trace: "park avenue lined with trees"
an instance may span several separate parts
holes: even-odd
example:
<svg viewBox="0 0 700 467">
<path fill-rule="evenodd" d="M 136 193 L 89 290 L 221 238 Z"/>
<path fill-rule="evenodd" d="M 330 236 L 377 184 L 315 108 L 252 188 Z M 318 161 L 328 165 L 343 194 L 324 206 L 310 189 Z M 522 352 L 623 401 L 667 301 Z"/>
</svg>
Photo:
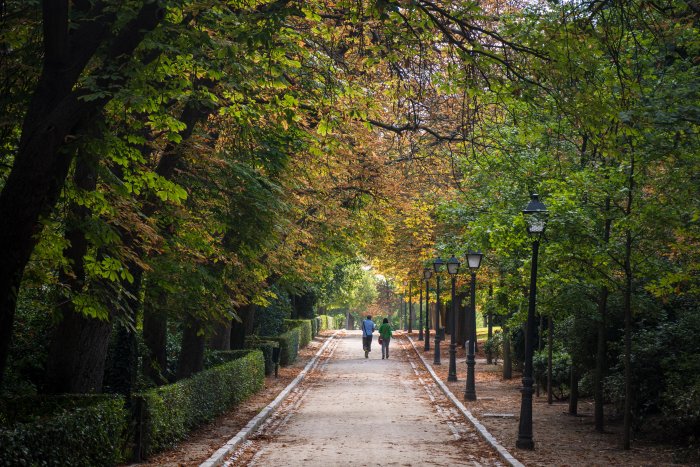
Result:
<svg viewBox="0 0 700 467">
<path fill-rule="evenodd" d="M 435 338 L 446 333 L 437 378 L 468 386 L 458 395 L 467 408 L 478 403 L 482 384 L 522 380 L 522 403 L 513 422 L 518 425 L 517 451 L 534 455 L 548 443 L 532 429 L 532 400 L 567 401 L 570 416 L 589 404 L 592 410 L 570 443 L 585 445 L 589 436 L 609 436 L 623 455 L 639 446 L 668 446 L 666 462 L 700 462 L 700 175 L 700 4 L 693 0 L 308 0 L 56 0 L 0 1 L 0 465 L 114 465 L 148 458 L 172 448 L 196 428 L 244 405 L 271 384 L 276 362 L 289 372 L 306 346 L 328 341 L 336 328 L 357 329 L 362 316 L 389 317 L 404 347 L 413 338 L 418 354 L 439 362 Z M 484 367 L 498 358 L 498 381 L 485 377 Z"/>
</svg>

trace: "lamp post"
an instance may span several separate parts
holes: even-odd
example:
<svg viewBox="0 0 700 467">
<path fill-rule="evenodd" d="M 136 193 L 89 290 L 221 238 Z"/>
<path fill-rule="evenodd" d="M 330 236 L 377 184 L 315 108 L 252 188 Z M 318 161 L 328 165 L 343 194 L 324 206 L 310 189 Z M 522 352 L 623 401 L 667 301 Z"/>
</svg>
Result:
<svg viewBox="0 0 700 467">
<path fill-rule="evenodd" d="M 433 364 L 437 365 L 441 365 L 440 356 L 440 303 L 440 273 L 445 263 L 439 256 L 433 263 L 433 267 L 436 274 L 437 287 L 436 290 L 436 305 L 435 328 L 435 345 L 434 360 Z"/>
<path fill-rule="evenodd" d="M 533 355 L 534 323 L 536 300 L 536 284 L 539 243 L 546 226 L 548 215 L 546 207 L 538 198 L 538 194 L 531 194 L 531 200 L 522 212 L 527 222 L 527 231 L 532 239 L 532 259 L 528 309 L 525 342 L 525 362 L 522 382 L 523 386 L 521 390 L 522 398 L 518 436 L 516 447 L 522 449 L 535 449 L 532 434 Z"/>
<path fill-rule="evenodd" d="M 425 323 L 425 336 L 424 351 L 430 351 L 430 326 L 429 303 L 429 280 L 432 275 L 432 270 L 429 268 L 424 268 L 423 277 L 425 281 L 426 287 L 426 301 L 425 312 L 426 316 Z"/>
<path fill-rule="evenodd" d="M 456 286 L 456 277 L 461 263 L 453 255 L 447 262 L 447 269 L 451 279 L 451 334 L 449 352 L 449 358 L 448 381 L 457 381 L 456 360 L 456 343 L 457 311 L 455 290 Z"/>
<path fill-rule="evenodd" d="M 476 315 L 475 310 L 476 288 L 476 272 L 480 266 L 483 255 L 480 250 L 479 252 L 469 251 L 467 255 L 467 261 L 471 275 L 470 300 L 470 306 L 467 319 L 469 324 L 469 332 L 467 350 L 467 375 L 464 399 L 471 401 L 476 400 L 475 379 L 475 362 L 476 340 Z"/>
<path fill-rule="evenodd" d="M 409 336 L 412 332 L 413 313 L 412 304 L 412 281 L 409 281 L 408 307 L 408 330 Z"/>
<path fill-rule="evenodd" d="M 424 341 L 423 326 L 423 290 L 421 286 L 420 282 L 418 282 L 419 292 L 419 315 L 418 326 L 419 330 L 418 335 L 418 341 Z"/>
</svg>

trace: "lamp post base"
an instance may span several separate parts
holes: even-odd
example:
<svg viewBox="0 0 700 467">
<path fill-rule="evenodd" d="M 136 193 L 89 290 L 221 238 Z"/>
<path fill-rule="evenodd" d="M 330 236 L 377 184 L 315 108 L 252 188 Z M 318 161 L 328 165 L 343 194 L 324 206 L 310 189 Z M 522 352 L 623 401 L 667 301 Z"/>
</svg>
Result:
<svg viewBox="0 0 700 467">
<path fill-rule="evenodd" d="M 464 395 L 464 399 L 469 401 L 473 401 L 477 400 L 476 392 L 475 387 L 475 356 L 470 347 L 470 351 L 467 357 L 467 375 L 466 386 Z M 469 342 L 468 345 L 472 345 Z"/>
<path fill-rule="evenodd" d="M 448 381 L 452 382 L 457 381 L 456 360 L 456 343 L 452 342 L 451 341 L 449 351 L 449 362 L 448 377 Z"/>
<path fill-rule="evenodd" d="M 434 342 L 435 348 L 433 365 L 441 365 L 440 344 L 440 340 L 436 337 Z"/>
<path fill-rule="evenodd" d="M 522 449 L 533 450 L 534 446 L 532 426 L 532 406 L 533 384 L 533 377 L 522 377 L 523 386 L 521 389 L 522 398 L 518 437 L 516 441 L 516 447 Z"/>
</svg>

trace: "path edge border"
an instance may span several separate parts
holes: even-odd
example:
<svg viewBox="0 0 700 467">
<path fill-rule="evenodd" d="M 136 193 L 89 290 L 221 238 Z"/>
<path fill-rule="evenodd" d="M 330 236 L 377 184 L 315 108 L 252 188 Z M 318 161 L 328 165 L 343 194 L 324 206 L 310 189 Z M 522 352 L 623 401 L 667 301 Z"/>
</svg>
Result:
<svg viewBox="0 0 700 467">
<path fill-rule="evenodd" d="M 443 392 L 472 424 L 483 439 L 497 451 L 500 457 L 512 467 L 526 467 L 519 461 L 502 446 L 467 408 L 463 404 L 452 392 L 440 378 L 436 374 L 432 368 L 420 353 L 417 348 L 411 336 L 407 335 L 407 339 L 435 382 L 436 382 Z"/>
<path fill-rule="evenodd" d="M 243 443 L 250 435 L 253 431 L 258 429 L 262 424 L 287 397 L 292 390 L 301 382 L 306 375 L 316 364 L 322 352 L 327 348 L 330 343 L 341 331 L 337 329 L 323 344 L 321 347 L 295 379 L 280 392 L 277 397 L 264 408 L 252 419 L 232 438 L 221 447 L 210 457 L 199 466 L 202 467 L 213 467 L 221 465 L 226 457 Z"/>
</svg>

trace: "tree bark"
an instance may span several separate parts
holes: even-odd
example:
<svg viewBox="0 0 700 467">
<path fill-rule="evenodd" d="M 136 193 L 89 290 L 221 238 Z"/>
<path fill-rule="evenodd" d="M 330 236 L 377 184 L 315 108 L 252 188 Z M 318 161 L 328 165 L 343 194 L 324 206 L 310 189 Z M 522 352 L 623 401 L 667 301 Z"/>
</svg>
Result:
<svg viewBox="0 0 700 467">
<path fill-rule="evenodd" d="M 208 347 L 214 350 L 230 350 L 231 346 L 231 331 L 232 323 L 230 319 L 226 321 L 218 323 L 214 326 L 214 331 L 210 337 Z"/>
<path fill-rule="evenodd" d="M 177 377 L 178 380 L 189 377 L 203 369 L 204 358 L 205 340 L 204 334 L 202 331 L 202 324 L 200 320 L 190 315 L 187 315 L 183 332 L 182 343 L 178 360 Z"/>
<path fill-rule="evenodd" d="M 165 292 L 159 290 L 154 297 L 148 299 L 144 302 L 143 313 L 143 337 L 147 352 L 143 360 L 143 371 L 146 378 L 157 385 L 168 384 L 167 371 L 167 329 L 168 315 L 165 307 L 166 299 Z"/>
<path fill-rule="evenodd" d="M 109 321 L 85 316 L 75 309 L 71 297 L 66 297 L 58 309 L 61 319 L 52 332 L 50 350 L 47 359 L 43 391 L 47 393 L 98 393 L 102 391 L 105 361 L 112 325 Z M 72 266 L 72 274 L 68 274 L 61 270 L 59 274 L 61 282 L 67 285 L 72 295 L 83 292 L 85 285 L 84 257 L 88 248 L 88 244 L 83 227 L 91 215 L 90 209 L 72 202 L 68 209 L 66 238 L 70 244 L 63 253 Z M 73 179 L 76 186 L 85 191 L 93 191 L 96 187 L 96 158 L 86 151 L 80 150 Z"/>
<path fill-rule="evenodd" d="M 509 331 L 506 326 L 503 326 L 503 374 L 502 372 L 503 379 L 509 380 L 512 379 L 512 360 L 510 340 L 510 335 Z"/>
<path fill-rule="evenodd" d="M 456 339 L 458 344 L 463 348 L 465 348 L 465 343 L 469 335 L 468 330 L 468 321 L 467 316 L 470 305 L 464 305 L 468 296 L 468 292 L 460 292 L 456 298 L 458 307 L 457 326 L 457 330 Z"/>
<path fill-rule="evenodd" d="M 553 349 L 553 320 L 551 316 L 549 316 L 547 322 L 548 320 L 548 357 L 547 380 L 547 400 L 550 405 L 553 403 L 552 385 L 552 381 Z"/>
<path fill-rule="evenodd" d="M 598 312 L 599 316 L 597 338 L 596 363 L 594 375 L 594 410 L 595 430 L 599 432 L 604 432 L 604 402 L 603 381 L 607 367 L 607 305 L 609 289 L 603 285 L 600 289 L 598 301 Z M 611 230 L 611 220 L 609 216 L 611 201 L 610 197 L 607 197 L 605 203 L 605 209 L 604 213 L 605 219 L 603 239 L 606 245 L 609 241 Z"/>
<path fill-rule="evenodd" d="M 572 360 L 571 370 L 570 375 L 570 394 L 568 412 L 571 415 L 577 415 L 577 410 L 579 391 L 578 384 L 579 386 L 579 377 L 578 366 L 576 362 Z"/>
<path fill-rule="evenodd" d="M 245 336 L 252 334 L 256 307 L 254 304 L 248 304 L 237 308 L 237 314 L 240 321 L 235 320 L 232 322 L 230 343 L 231 349 L 243 349 L 245 344 Z"/>
<path fill-rule="evenodd" d="M 73 130 L 80 120 L 88 119 L 107 104 L 109 98 L 88 100 L 80 98 L 89 92 L 75 87 L 84 69 L 100 46 L 105 45 L 116 14 L 103 11 L 100 3 L 84 13 L 74 26 L 69 24 L 69 1 L 43 1 L 44 53 L 42 72 L 23 122 L 19 148 L 0 196 L 0 217 L 6 226 L 0 230 L 0 312 L 0 384 L 2 384 L 12 332 L 18 292 L 25 267 L 38 240 L 42 225 L 39 219 L 53 209 L 66 179 L 73 154 L 70 149 Z M 124 26 L 108 46 L 104 62 L 117 69 L 129 60 L 146 33 L 156 27 L 162 17 L 157 2 L 144 4 L 135 20 Z M 123 85 L 124 78 L 110 79 L 109 85 L 113 90 Z M 94 75 L 99 76 L 103 70 L 97 69 Z M 83 9 L 82 4 L 76 4 L 74 8 Z"/>
</svg>

